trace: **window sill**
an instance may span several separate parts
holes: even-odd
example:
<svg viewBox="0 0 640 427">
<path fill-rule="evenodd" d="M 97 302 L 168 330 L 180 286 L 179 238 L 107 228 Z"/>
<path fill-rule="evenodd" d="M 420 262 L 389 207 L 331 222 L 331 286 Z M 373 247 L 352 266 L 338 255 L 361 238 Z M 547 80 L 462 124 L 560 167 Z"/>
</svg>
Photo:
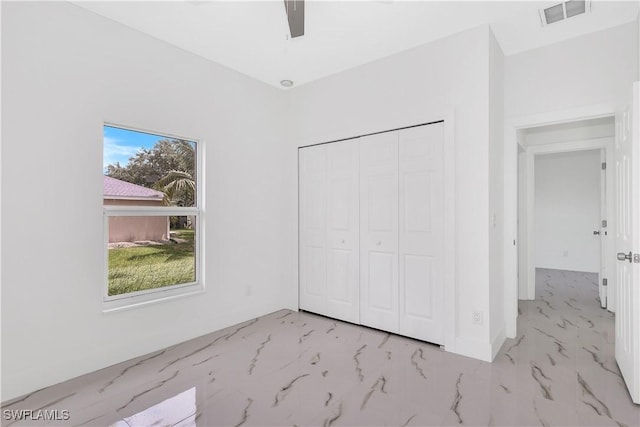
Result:
<svg viewBox="0 0 640 427">
<path fill-rule="evenodd" d="M 116 299 L 107 300 L 103 300 L 102 305 L 102 312 L 106 314 L 144 307 L 150 305 L 195 295 L 202 294 L 205 292 L 203 284 L 192 284 L 190 285 L 165 290 L 161 289 L 139 295 L 128 296 Z"/>
</svg>

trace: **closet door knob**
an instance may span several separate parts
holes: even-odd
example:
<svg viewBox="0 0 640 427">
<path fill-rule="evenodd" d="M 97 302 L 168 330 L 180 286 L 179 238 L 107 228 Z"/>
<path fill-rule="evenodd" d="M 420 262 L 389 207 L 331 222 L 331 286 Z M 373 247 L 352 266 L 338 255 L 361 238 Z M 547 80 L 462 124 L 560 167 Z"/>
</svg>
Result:
<svg viewBox="0 0 640 427">
<path fill-rule="evenodd" d="M 376 242 L 377 247 L 378 246 L 380 246 L 382 242 L 379 240 Z"/>
<path fill-rule="evenodd" d="M 345 243 L 345 240 L 343 239 L 339 242 L 343 244 Z"/>
</svg>

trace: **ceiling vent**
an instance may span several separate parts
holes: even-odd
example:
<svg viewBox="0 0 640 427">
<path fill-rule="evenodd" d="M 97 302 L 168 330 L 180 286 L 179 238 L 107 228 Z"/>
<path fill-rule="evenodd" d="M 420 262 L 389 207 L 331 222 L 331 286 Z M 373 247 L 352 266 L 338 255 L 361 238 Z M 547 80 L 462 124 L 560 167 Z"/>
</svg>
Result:
<svg viewBox="0 0 640 427">
<path fill-rule="evenodd" d="M 589 13 L 591 10 L 591 1 L 587 0 L 570 0 L 568 1 L 556 4 L 544 9 L 540 9 L 539 12 L 542 26 L 544 26 L 565 20 L 582 14 Z"/>
</svg>

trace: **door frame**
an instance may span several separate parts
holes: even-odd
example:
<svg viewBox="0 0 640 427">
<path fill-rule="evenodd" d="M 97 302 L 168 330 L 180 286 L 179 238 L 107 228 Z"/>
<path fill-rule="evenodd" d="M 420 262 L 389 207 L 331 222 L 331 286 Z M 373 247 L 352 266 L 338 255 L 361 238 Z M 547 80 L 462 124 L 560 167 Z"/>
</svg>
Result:
<svg viewBox="0 0 640 427">
<path fill-rule="evenodd" d="M 525 188 L 524 200 L 525 208 L 519 219 L 521 226 L 520 230 L 525 232 L 521 236 L 522 244 L 518 248 L 520 253 L 518 269 L 526 270 L 520 275 L 519 280 L 525 279 L 525 283 L 519 283 L 519 299 L 526 299 L 531 300 L 535 299 L 535 261 L 534 257 L 536 245 L 535 234 L 535 170 L 536 160 L 539 155 L 597 150 L 605 152 L 605 162 L 609 165 L 613 165 L 614 159 L 613 143 L 615 136 L 591 139 L 526 147 L 524 152 L 526 167 L 524 172 Z M 608 231 L 615 218 L 613 191 L 614 181 L 607 174 L 604 191 L 606 198 L 605 207 Z M 600 258 L 606 260 L 605 266 L 601 266 L 599 274 L 599 287 L 602 286 L 600 272 L 604 269 L 608 271 L 613 267 L 613 258 L 602 253 L 602 243 L 600 243 Z M 612 302 L 609 308 L 613 312 L 614 306 L 615 276 L 608 279 L 607 300 Z M 606 235 L 601 234 L 599 238 L 604 239 L 604 247 L 608 248 L 612 247 L 610 243 L 612 235 Z M 600 205 L 600 212 L 604 211 Z"/>
<path fill-rule="evenodd" d="M 615 116 L 615 107 L 609 104 L 596 104 L 577 108 L 506 118 L 504 122 L 504 183 L 504 247 L 504 308 L 506 336 L 510 338 L 515 338 L 517 334 L 518 300 L 518 256 L 519 252 L 518 231 L 518 147 L 519 131 L 528 128 L 569 122 Z M 613 225 L 610 221 L 609 228 Z M 609 221 L 614 220 L 610 216 Z"/>
</svg>

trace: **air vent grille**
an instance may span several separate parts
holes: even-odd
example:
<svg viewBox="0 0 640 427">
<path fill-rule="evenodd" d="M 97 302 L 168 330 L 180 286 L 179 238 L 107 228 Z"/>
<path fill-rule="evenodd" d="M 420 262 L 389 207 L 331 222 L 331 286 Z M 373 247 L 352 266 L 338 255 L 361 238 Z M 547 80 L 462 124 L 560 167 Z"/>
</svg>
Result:
<svg viewBox="0 0 640 427">
<path fill-rule="evenodd" d="M 565 19 L 564 14 L 564 9 L 563 4 L 560 4 L 544 9 L 544 12 L 546 23 L 549 24 L 560 21 Z"/>
<path fill-rule="evenodd" d="M 559 3 L 543 9 L 539 11 L 542 24 L 544 26 L 558 22 L 583 14 L 590 12 L 591 6 L 591 2 L 587 0 L 570 0 L 565 2 Z"/>
<path fill-rule="evenodd" d="M 565 3 L 566 14 L 567 18 L 570 18 L 577 15 L 585 13 L 586 9 L 585 1 L 577 1 L 573 0 Z"/>
</svg>

